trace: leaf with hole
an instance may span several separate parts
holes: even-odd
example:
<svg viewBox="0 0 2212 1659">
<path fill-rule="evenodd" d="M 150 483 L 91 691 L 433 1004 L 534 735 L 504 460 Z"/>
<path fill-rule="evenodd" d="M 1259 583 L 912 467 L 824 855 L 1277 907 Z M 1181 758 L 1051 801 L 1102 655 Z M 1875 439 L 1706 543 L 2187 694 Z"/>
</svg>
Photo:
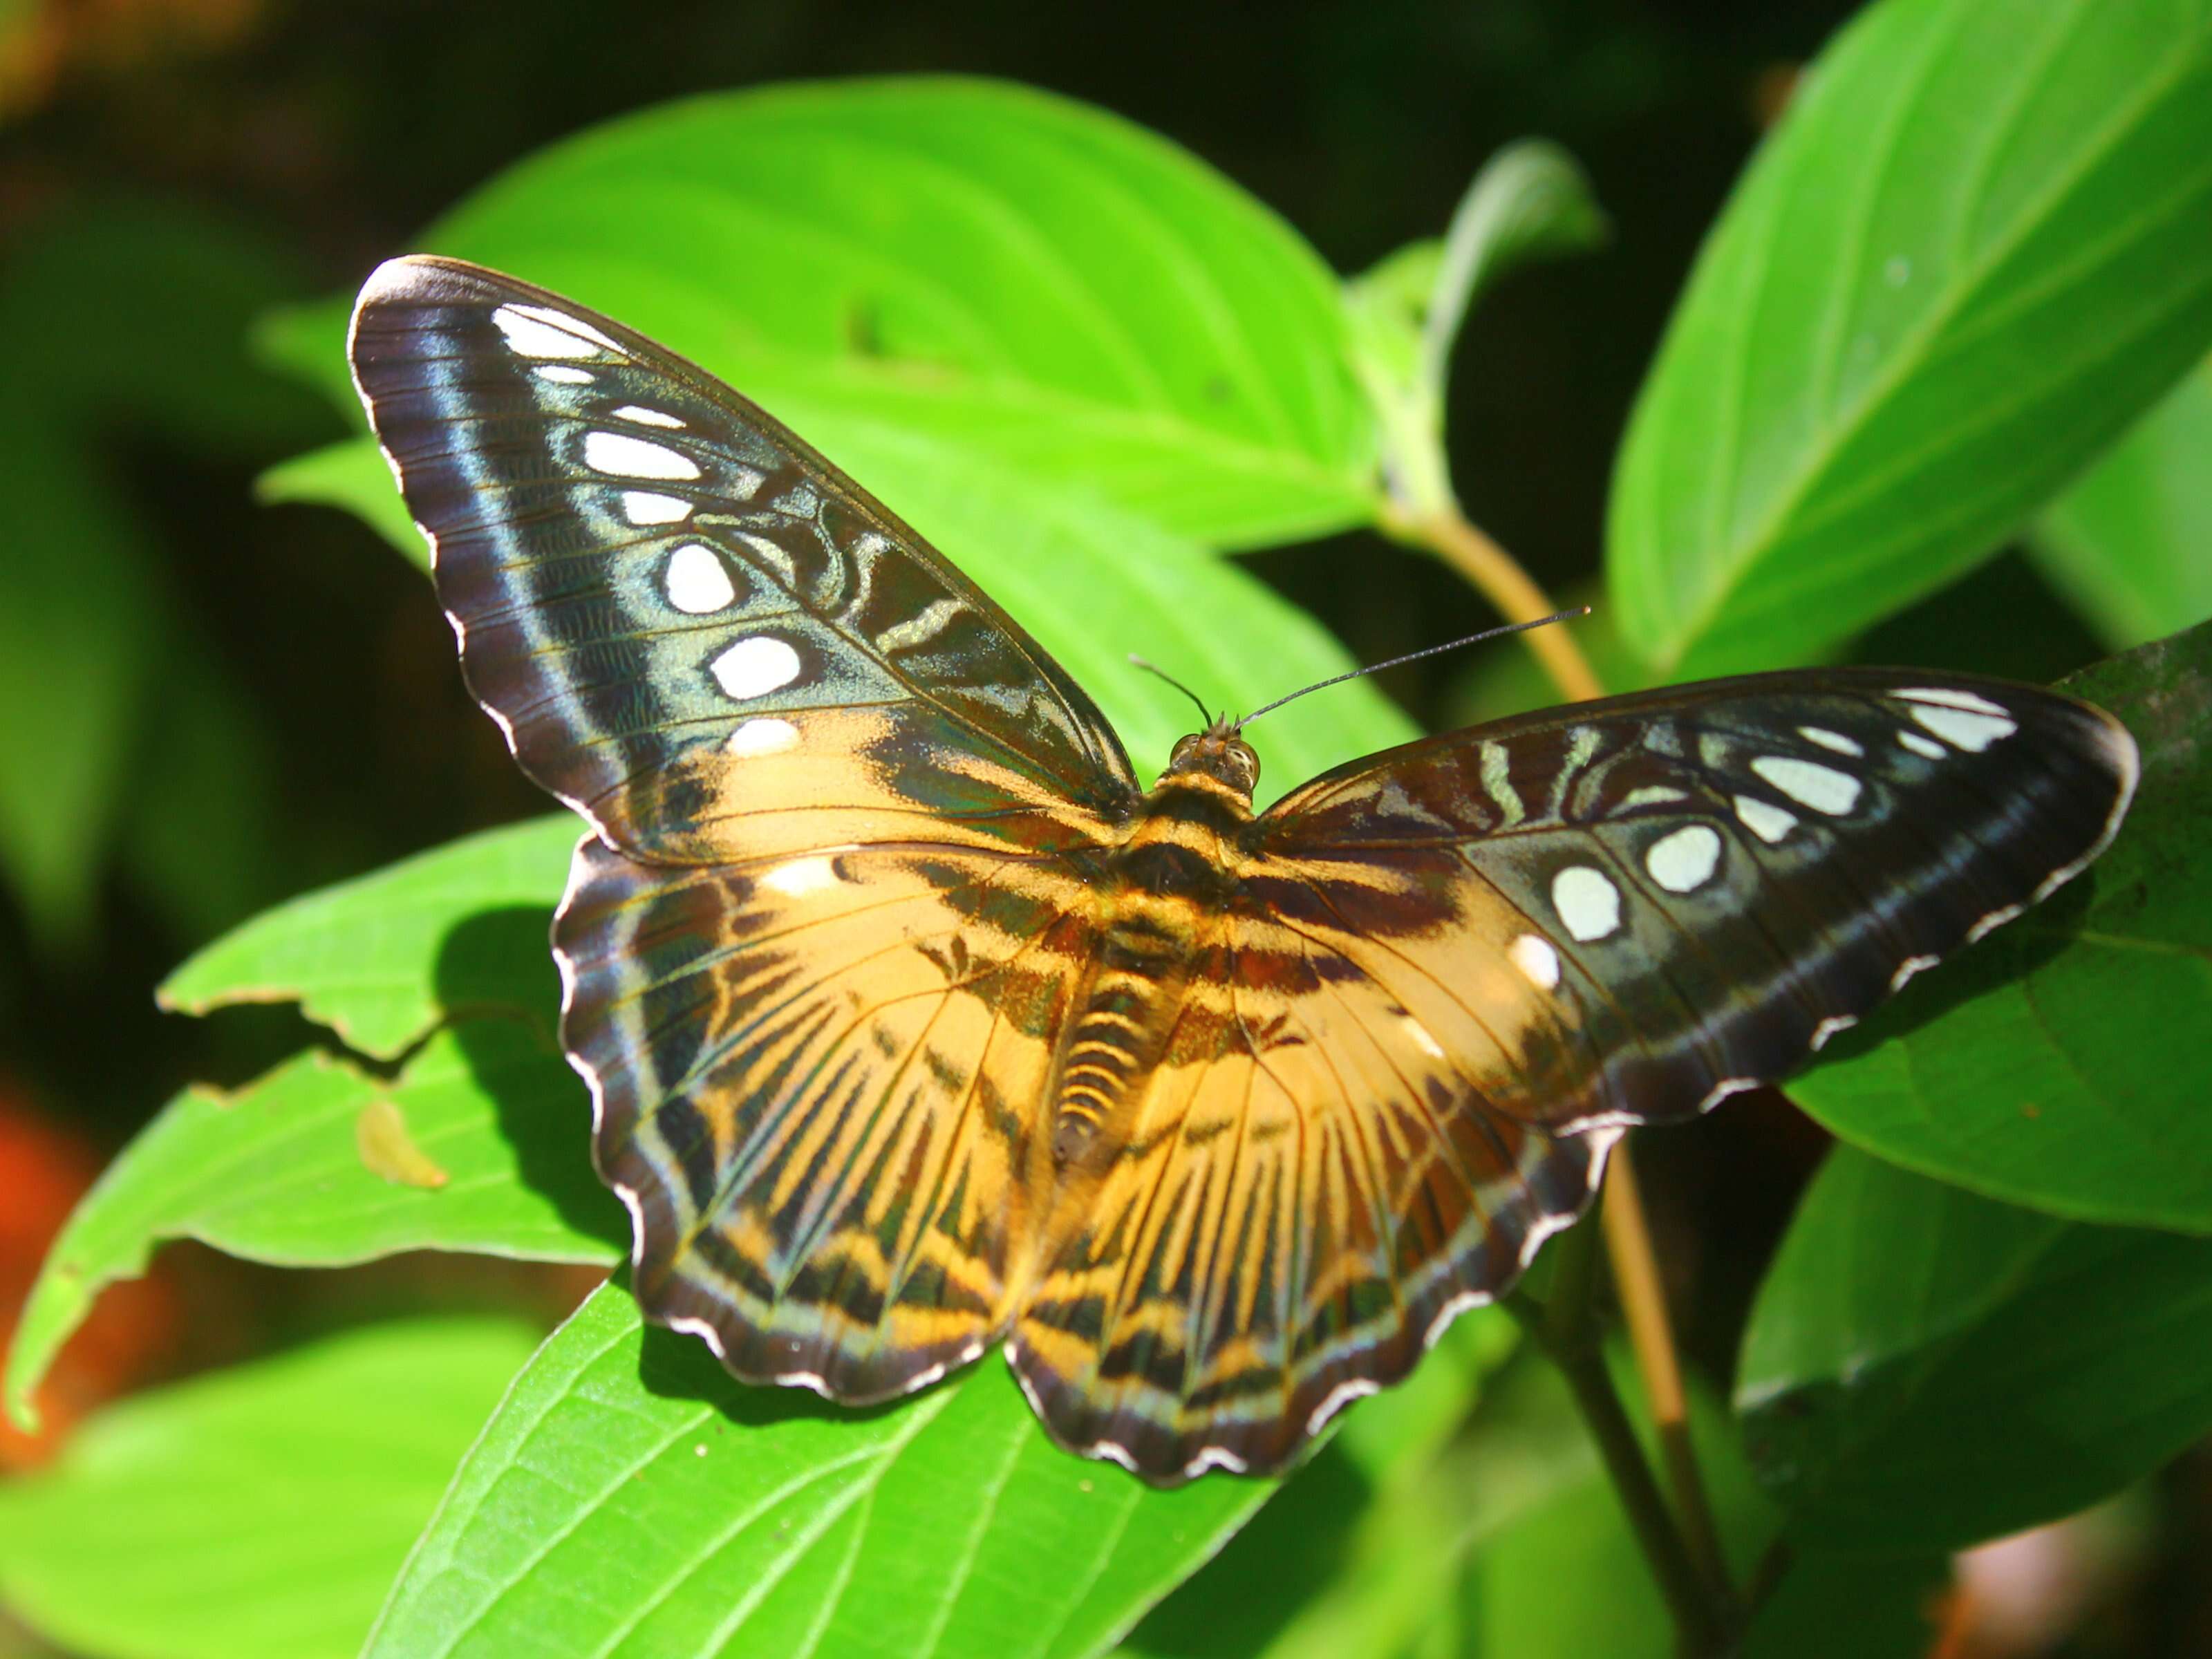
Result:
<svg viewBox="0 0 2212 1659">
<path fill-rule="evenodd" d="M 188 1237 L 238 1256 L 287 1266 L 336 1266 L 418 1249 L 467 1251 L 532 1260 L 612 1264 L 627 1237 L 623 1212 L 592 1176 L 586 1149 L 590 1110 L 582 1086 L 543 1040 L 517 1022 L 478 1019 L 433 1038 L 388 1082 L 319 1052 L 302 1054 L 234 1095 L 191 1089 L 174 1099 L 103 1175 L 57 1237 L 19 1316 L 6 1364 L 8 1409 L 22 1421 L 44 1371 L 106 1284 L 142 1273 L 158 1243 Z M 397 1179 L 380 1153 L 396 1126 L 408 1146 L 445 1178 L 438 1182 Z"/>
</svg>

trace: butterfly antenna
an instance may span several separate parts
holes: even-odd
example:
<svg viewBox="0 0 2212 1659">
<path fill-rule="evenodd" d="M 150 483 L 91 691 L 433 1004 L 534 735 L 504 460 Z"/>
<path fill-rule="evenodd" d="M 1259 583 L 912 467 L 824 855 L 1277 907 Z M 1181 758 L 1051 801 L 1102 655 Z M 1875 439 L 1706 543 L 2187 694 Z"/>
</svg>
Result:
<svg viewBox="0 0 2212 1659">
<path fill-rule="evenodd" d="M 1341 673 L 1304 687 L 1271 702 L 1245 716 L 1236 724 L 1241 727 L 1288 702 L 1313 691 L 1481 641 L 1528 630 L 1589 614 L 1590 607 L 1582 605 L 1537 619 L 1500 625 L 1461 638 Z"/>
<path fill-rule="evenodd" d="M 1132 653 L 1127 659 L 1134 667 L 1154 675 L 1188 696 L 1198 708 L 1203 721 L 1210 727 L 1214 722 L 1214 717 L 1200 697 L 1187 686 L 1150 661 Z"/>
</svg>

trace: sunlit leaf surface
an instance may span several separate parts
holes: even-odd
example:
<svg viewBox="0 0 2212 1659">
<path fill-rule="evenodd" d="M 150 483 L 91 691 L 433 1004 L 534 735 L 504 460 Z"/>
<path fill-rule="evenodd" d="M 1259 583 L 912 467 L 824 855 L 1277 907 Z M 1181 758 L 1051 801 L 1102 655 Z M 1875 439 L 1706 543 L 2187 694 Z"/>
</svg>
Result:
<svg viewBox="0 0 2212 1659">
<path fill-rule="evenodd" d="M 516 1321 L 483 1318 L 417 1318 L 376 1326 L 229 1369 L 115 1406 L 79 1430 L 56 1466 L 0 1486 L 0 1595 L 13 1611 L 72 1651 L 117 1659 L 341 1659 L 355 1655 L 424 1516 L 537 1337 Z"/>
<path fill-rule="evenodd" d="M 408 1564 L 367 1651 L 376 1659 L 485 1656 L 834 1655 L 900 1659 L 988 1654 L 1012 1658 L 1091 1653 L 1110 1642 L 1268 1495 L 1275 1484 L 1212 1478 L 1167 1492 L 1052 1448 L 996 1355 L 908 1401 L 862 1413 L 832 1406 L 804 1391 L 747 1387 L 731 1379 L 696 1339 L 642 1328 L 627 1291 L 610 1285 L 590 1298 L 523 1372 L 470 1455 Z"/>
<path fill-rule="evenodd" d="M 1627 635 L 1650 660 L 1686 674 L 1794 662 L 1956 577 L 2050 499 L 2212 346 L 2212 9 L 2203 0 L 1888 0 L 1869 9 L 1822 55 L 1708 242 L 1638 407 L 1615 477 L 1607 572 Z"/>
<path fill-rule="evenodd" d="M 2212 366 L 2195 372 L 2039 519 L 2029 542 L 2039 566 L 2091 620 L 2108 645 L 2121 649 L 2212 617 Z"/>
<path fill-rule="evenodd" d="M 552 289 L 640 329 L 727 380 L 836 457 L 817 434 L 832 419 L 878 419 L 1062 488 L 1096 491 L 1157 523 L 1212 544 L 1244 546 L 1361 522 L 1370 513 L 1371 420 L 1351 377 L 1334 278 L 1316 253 L 1267 210 L 1182 149 L 1101 111 L 1029 89 L 981 81 L 909 79 L 788 88 L 691 99 L 591 130 L 496 179 L 402 250 L 465 257 Z M 343 308 L 326 308 L 270 331 L 270 348 L 348 398 L 342 376 Z"/>
</svg>

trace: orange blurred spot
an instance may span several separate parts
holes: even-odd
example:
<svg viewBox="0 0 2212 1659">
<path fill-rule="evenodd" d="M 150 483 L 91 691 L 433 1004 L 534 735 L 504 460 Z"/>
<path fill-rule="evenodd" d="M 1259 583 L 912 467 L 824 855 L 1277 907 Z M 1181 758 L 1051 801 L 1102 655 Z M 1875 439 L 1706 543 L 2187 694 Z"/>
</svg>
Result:
<svg viewBox="0 0 2212 1659">
<path fill-rule="evenodd" d="M 100 1297 L 85 1325 L 65 1346 L 36 1395 L 43 1425 L 36 1435 L 27 1435 L 0 1418 L 0 1471 L 26 1468 L 50 1458 L 76 1420 L 139 1380 L 173 1347 L 180 1331 L 181 1315 L 173 1285 L 158 1271 L 146 1279 L 117 1284 Z M 6 1080 L 0 1079 L 0 1191 L 9 1194 L 0 1216 L 0 1346 L 12 1341 L 18 1313 L 54 1237 L 99 1172 L 98 1152 L 81 1138 L 33 1111 Z"/>
</svg>

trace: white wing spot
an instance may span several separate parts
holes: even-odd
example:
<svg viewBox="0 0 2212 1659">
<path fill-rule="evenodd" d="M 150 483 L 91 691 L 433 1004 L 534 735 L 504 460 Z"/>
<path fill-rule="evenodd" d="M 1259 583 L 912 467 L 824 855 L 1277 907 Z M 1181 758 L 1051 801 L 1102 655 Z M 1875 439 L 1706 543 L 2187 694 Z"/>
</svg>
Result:
<svg viewBox="0 0 2212 1659">
<path fill-rule="evenodd" d="M 495 307 L 491 315 L 509 348 L 521 356 L 542 358 L 570 359 L 596 356 L 599 347 L 619 351 L 616 342 L 592 325 L 549 307 L 509 302 Z"/>
<path fill-rule="evenodd" d="M 623 492 L 623 512 L 630 524 L 641 527 L 683 521 L 691 513 L 693 504 L 684 499 L 653 492 L 633 490 Z"/>
<path fill-rule="evenodd" d="M 1561 979 L 1561 966 L 1557 951 L 1547 941 L 1534 934 L 1524 934 L 1515 939 L 1508 948 L 1509 957 L 1523 975 L 1540 988 L 1548 991 L 1556 989 Z"/>
<path fill-rule="evenodd" d="M 1855 757 L 1863 757 L 1864 750 L 1861 744 L 1848 736 L 1826 728 L 1810 726 L 1800 726 L 1797 729 L 1800 735 L 1809 742 L 1835 752 Z"/>
<path fill-rule="evenodd" d="M 1826 765 L 1789 757 L 1758 755 L 1750 761 L 1750 769 L 1778 790 L 1806 806 L 1829 816 L 1839 816 L 1853 810 L 1863 787 L 1858 778 Z"/>
<path fill-rule="evenodd" d="M 1890 983 L 1891 992 L 1895 993 L 1917 974 L 1937 964 L 1939 958 L 1932 955 L 1917 955 L 1906 958 L 1893 973 Z"/>
<path fill-rule="evenodd" d="M 1685 893 L 1696 890 L 1711 878 L 1719 864 L 1723 846 L 1718 833 L 1708 825 L 1698 823 L 1684 826 L 1654 842 L 1645 854 L 1646 866 L 1656 883 L 1670 892 Z"/>
<path fill-rule="evenodd" d="M 626 404 L 611 410 L 611 417 L 637 423 L 672 429 L 681 429 L 686 423 L 678 417 L 662 411 L 635 404 Z"/>
<path fill-rule="evenodd" d="M 743 758 L 757 757 L 786 751 L 798 745 L 800 736 L 797 727 L 789 720 L 771 717 L 760 717 L 749 720 L 739 725 L 726 741 L 726 751 L 734 757 Z"/>
<path fill-rule="evenodd" d="M 656 442 L 612 432 L 593 431 L 586 434 L 582 454 L 586 464 L 596 471 L 611 475 L 682 481 L 696 480 L 702 476 L 700 468 L 687 456 Z"/>
<path fill-rule="evenodd" d="M 1551 901 L 1571 937 L 1581 943 L 1605 938 L 1618 929 L 1620 920 L 1620 896 L 1614 884 L 1597 869 L 1586 866 L 1571 866 L 1560 871 L 1552 883 Z"/>
<path fill-rule="evenodd" d="M 2002 706 L 1969 690 L 1954 688 L 1902 688 L 1895 693 L 1897 696 L 1917 702 L 1934 704 L 1993 714 L 2003 714 L 2007 712 Z"/>
<path fill-rule="evenodd" d="M 802 663 L 798 653 L 785 641 L 768 635 L 754 635 L 736 641 L 714 659 L 710 670 L 726 694 L 733 699 L 743 700 L 760 696 L 792 683 L 801 673 Z"/>
<path fill-rule="evenodd" d="M 665 588 L 669 603 L 677 610 L 689 615 L 709 615 L 732 605 L 737 596 L 733 584 L 720 556 L 708 546 L 693 541 L 678 547 L 671 556 L 665 574 Z"/>
<path fill-rule="evenodd" d="M 2002 907 L 1981 917 L 1969 929 L 1966 937 L 1967 943 L 1971 944 L 1978 941 L 1991 931 L 2015 918 L 2024 912 L 2026 905 L 2016 903 Z"/>
<path fill-rule="evenodd" d="M 566 385 L 589 385 L 595 377 L 587 371 L 562 362 L 536 365 L 532 372 L 537 378 L 548 382 Z"/>
<path fill-rule="evenodd" d="M 1408 1014 L 1402 1017 L 1402 1024 L 1407 1032 L 1419 1047 L 1435 1059 L 1441 1060 L 1446 1058 L 1444 1050 L 1425 1024 L 1413 1016 Z"/>
<path fill-rule="evenodd" d="M 1620 805 L 1623 809 L 1632 809 L 1649 805 L 1669 804 L 1688 799 L 1686 792 L 1669 786 L 1647 785 L 1632 789 L 1622 798 Z"/>
<path fill-rule="evenodd" d="M 1898 743 L 1909 751 L 1929 759 L 1943 759 L 1950 752 L 1941 744 L 1917 732 L 1910 731 L 1899 731 L 1897 735 Z"/>
<path fill-rule="evenodd" d="M 828 856 L 814 855 L 793 860 L 773 868 L 760 878 L 761 885 L 788 896 L 798 897 L 836 885 L 838 879 L 832 860 Z"/>
<path fill-rule="evenodd" d="M 1952 707 L 1917 705 L 1911 709 L 1913 718 L 1923 726 L 1958 748 L 1978 754 L 1993 743 L 2014 734 L 2018 729 L 2017 723 L 2005 715 L 1980 713 Z"/>
<path fill-rule="evenodd" d="M 1779 844 L 1800 822 L 1796 817 L 1785 810 L 1747 796 L 1736 795 L 1733 801 L 1734 810 L 1741 823 L 1768 844 Z"/>
<path fill-rule="evenodd" d="M 1811 1036 L 1810 1046 L 1816 1052 L 1822 1048 L 1833 1036 L 1858 1024 L 1857 1017 L 1850 1015 L 1838 1015 L 1824 1018 L 1815 1028 Z"/>
</svg>

